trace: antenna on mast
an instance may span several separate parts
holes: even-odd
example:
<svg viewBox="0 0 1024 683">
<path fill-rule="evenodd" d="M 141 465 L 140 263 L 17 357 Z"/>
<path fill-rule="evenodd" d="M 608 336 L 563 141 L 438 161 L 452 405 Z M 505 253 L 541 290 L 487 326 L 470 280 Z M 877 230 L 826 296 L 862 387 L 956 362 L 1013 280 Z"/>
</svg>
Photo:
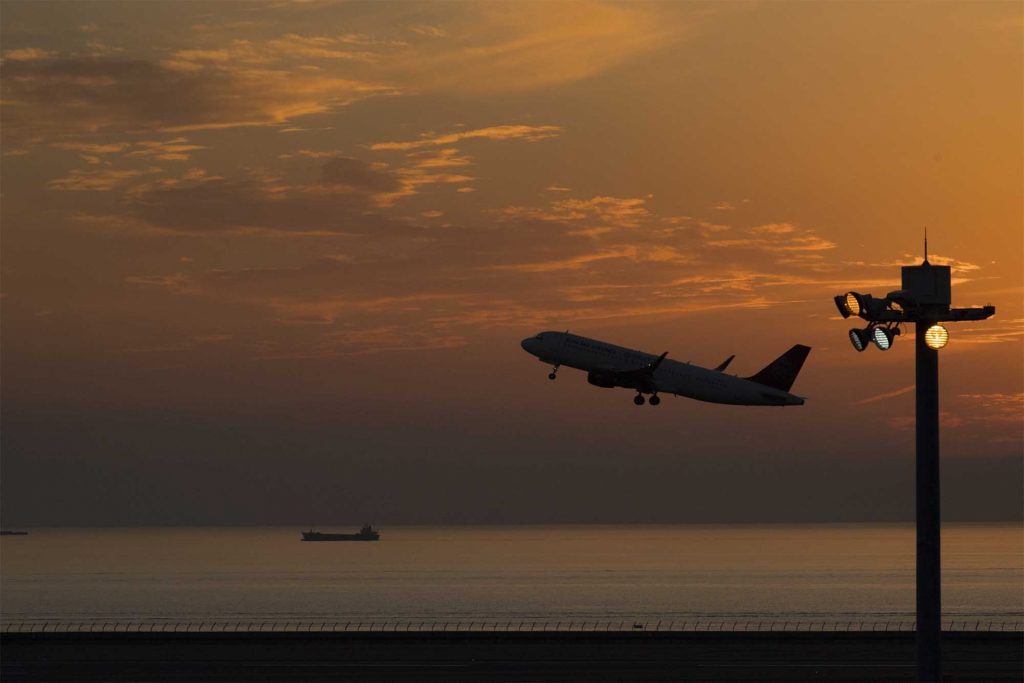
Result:
<svg viewBox="0 0 1024 683">
<path fill-rule="evenodd" d="M 924 231 L 924 260 L 922 265 L 930 265 L 928 258 L 928 243 L 927 230 L 927 226 L 925 226 Z"/>
</svg>

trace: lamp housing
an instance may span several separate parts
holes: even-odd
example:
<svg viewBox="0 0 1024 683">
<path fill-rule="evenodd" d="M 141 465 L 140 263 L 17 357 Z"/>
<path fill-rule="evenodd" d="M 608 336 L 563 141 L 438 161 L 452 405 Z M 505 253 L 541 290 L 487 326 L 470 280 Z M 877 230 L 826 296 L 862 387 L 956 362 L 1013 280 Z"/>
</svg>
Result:
<svg viewBox="0 0 1024 683">
<path fill-rule="evenodd" d="M 852 346 L 859 352 L 863 352 L 871 341 L 872 336 L 871 331 L 871 327 L 865 329 L 853 328 L 849 330 L 849 336 Z"/>
</svg>

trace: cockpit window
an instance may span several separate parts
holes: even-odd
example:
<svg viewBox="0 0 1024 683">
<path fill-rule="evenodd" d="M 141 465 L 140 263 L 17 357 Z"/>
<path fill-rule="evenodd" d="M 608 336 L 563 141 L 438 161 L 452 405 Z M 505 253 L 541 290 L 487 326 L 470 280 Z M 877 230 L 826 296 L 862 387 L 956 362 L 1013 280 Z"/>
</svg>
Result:
<svg viewBox="0 0 1024 683">
<path fill-rule="evenodd" d="M 539 340 L 543 340 L 543 336 L 544 335 L 540 334 L 533 339 Z"/>
</svg>

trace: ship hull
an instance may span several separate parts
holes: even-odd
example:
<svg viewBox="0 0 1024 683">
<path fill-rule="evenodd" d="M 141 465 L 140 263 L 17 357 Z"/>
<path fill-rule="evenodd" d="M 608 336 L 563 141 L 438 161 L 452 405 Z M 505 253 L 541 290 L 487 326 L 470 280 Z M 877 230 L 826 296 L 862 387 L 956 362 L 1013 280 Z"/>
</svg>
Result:
<svg viewBox="0 0 1024 683">
<path fill-rule="evenodd" d="M 314 534 L 303 533 L 302 541 L 316 542 L 335 541 L 379 541 L 379 535 L 343 534 L 313 533 Z"/>
</svg>

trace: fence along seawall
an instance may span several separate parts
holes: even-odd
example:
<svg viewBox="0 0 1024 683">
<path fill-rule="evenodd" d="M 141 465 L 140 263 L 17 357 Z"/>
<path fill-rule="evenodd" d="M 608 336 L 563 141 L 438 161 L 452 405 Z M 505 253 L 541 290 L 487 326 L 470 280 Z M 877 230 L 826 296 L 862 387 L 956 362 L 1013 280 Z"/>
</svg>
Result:
<svg viewBox="0 0 1024 683">
<path fill-rule="evenodd" d="M 915 621 L 904 619 L 882 620 L 855 619 L 821 621 L 803 620 L 768 619 L 764 620 L 598 620 L 584 621 L 530 620 L 344 621 L 275 620 L 205 620 L 187 621 L 165 620 L 40 620 L 0 623 L 0 633 L 12 634 L 23 633 L 232 633 L 429 632 L 677 632 L 913 632 L 916 626 Z M 950 619 L 943 621 L 942 630 L 949 632 L 1024 632 L 1024 618 L 1018 620 Z"/>
</svg>

